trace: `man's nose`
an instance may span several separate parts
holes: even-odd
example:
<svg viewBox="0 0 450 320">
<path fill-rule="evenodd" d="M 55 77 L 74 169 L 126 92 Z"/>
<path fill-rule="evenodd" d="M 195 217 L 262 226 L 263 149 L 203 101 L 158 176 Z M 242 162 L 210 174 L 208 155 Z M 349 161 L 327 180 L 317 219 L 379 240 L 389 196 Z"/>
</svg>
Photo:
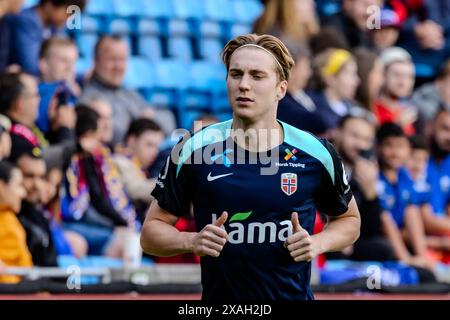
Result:
<svg viewBox="0 0 450 320">
<path fill-rule="evenodd" d="M 239 83 L 239 89 L 242 91 L 248 91 L 250 89 L 250 85 L 249 78 L 247 75 L 243 75 Z"/>
</svg>

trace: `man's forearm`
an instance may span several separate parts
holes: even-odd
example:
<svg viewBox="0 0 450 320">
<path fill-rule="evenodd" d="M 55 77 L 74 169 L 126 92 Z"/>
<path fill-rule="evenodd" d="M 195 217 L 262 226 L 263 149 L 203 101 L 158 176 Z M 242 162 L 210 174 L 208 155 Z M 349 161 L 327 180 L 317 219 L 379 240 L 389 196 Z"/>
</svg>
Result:
<svg viewBox="0 0 450 320">
<path fill-rule="evenodd" d="M 172 256 L 184 253 L 192 252 L 192 239 L 196 233 L 194 232 L 181 232 L 173 226 L 159 220 L 155 219 L 146 224 L 142 230 L 141 245 L 144 251 L 149 254 L 157 256 Z"/>
<path fill-rule="evenodd" d="M 313 243 L 317 243 L 318 254 L 342 250 L 352 244 L 358 239 L 360 232 L 360 222 L 359 213 L 354 199 L 351 200 L 349 208 L 349 215 L 342 216 L 331 220 L 323 231 L 312 236 Z"/>
</svg>

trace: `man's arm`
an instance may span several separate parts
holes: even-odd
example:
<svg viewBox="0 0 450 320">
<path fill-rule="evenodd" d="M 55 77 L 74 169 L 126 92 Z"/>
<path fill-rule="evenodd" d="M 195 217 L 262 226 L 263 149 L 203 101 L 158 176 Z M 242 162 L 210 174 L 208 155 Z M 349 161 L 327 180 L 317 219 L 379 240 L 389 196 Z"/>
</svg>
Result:
<svg viewBox="0 0 450 320">
<path fill-rule="evenodd" d="M 227 214 L 225 211 L 222 215 L 214 224 L 209 224 L 203 228 L 200 232 L 181 232 L 173 226 L 178 221 L 178 217 L 163 209 L 158 204 L 156 199 L 151 204 L 141 232 L 141 244 L 143 251 L 149 254 L 157 256 L 172 256 L 184 253 L 192 252 L 197 255 L 202 256 L 207 255 L 215 257 L 219 256 L 227 240 L 227 234 L 225 230 L 221 228 L 227 218 Z"/>
<path fill-rule="evenodd" d="M 348 210 L 344 214 L 331 218 L 330 221 L 322 232 L 311 236 L 300 225 L 297 214 L 293 213 L 292 219 L 293 229 L 293 234 L 286 241 L 285 245 L 296 262 L 305 261 L 310 261 L 319 255 L 326 252 L 342 250 L 352 244 L 358 239 L 360 232 L 360 215 L 354 198 L 352 198 L 349 204 Z"/>
</svg>

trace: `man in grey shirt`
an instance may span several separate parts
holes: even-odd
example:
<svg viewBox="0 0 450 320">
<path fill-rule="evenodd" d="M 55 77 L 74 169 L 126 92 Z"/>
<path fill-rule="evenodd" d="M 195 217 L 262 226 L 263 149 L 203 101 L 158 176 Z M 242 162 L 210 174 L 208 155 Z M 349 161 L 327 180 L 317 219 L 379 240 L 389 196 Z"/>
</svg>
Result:
<svg viewBox="0 0 450 320">
<path fill-rule="evenodd" d="M 91 99 L 99 99 L 106 100 L 112 107 L 113 126 L 114 130 L 112 143 L 115 144 L 121 142 L 132 120 L 142 116 L 154 119 L 162 128 L 166 135 L 172 132 L 176 127 L 176 122 L 173 113 L 167 109 L 154 109 L 148 104 L 138 92 L 124 87 L 123 82 L 127 68 L 127 64 L 129 56 L 129 51 L 127 43 L 118 37 L 114 36 L 103 36 L 97 43 L 95 49 L 95 62 L 93 76 L 85 86 L 81 95 L 80 102 L 88 104 Z M 152 75 L 145 74 L 144 77 L 151 77 Z"/>
</svg>

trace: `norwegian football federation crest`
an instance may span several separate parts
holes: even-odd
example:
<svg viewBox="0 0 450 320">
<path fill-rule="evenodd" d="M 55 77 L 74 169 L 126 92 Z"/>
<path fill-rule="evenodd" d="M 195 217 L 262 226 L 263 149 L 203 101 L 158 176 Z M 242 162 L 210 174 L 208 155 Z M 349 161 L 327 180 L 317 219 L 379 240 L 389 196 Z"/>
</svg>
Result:
<svg viewBox="0 0 450 320">
<path fill-rule="evenodd" d="M 293 173 L 283 173 L 281 176 L 281 188 L 284 193 L 289 196 L 296 192 L 297 190 L 297 174 Z"/>
</svg>

